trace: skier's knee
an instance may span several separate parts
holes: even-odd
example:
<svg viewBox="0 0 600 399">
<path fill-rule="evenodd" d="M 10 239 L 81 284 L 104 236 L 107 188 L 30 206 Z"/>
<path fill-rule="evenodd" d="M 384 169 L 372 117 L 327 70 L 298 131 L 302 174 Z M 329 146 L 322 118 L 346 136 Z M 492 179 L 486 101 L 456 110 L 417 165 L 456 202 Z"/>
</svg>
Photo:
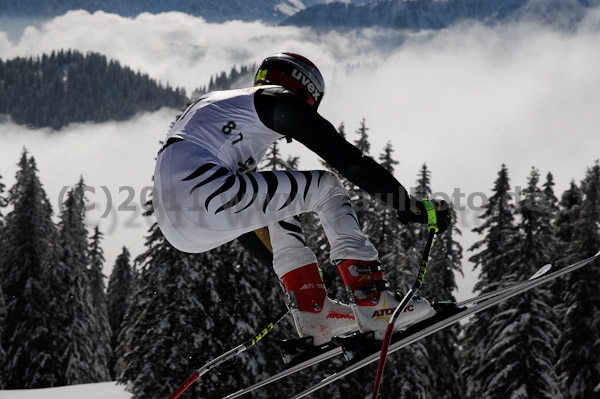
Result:
<svg viewBox="0 0 600 399">
<path fill-rule="evenodd" d="M 322 211 L 326 209 L 338 208 L 349 201 L 349 195 L 339 178 L 333 172 L 325 172 L 320 176 L 319 185 L 319 197 L 321 198 L 316 208 L 317 211 Z"/>
<path fill-rule="evenodd" d="M 337 195 L 341 195 L 348 196 L 347 192 L 338 176 L 332 172 L 328 171 L 324 171 L 322 175 L 319 180 L 319 186 L 323 189 L 327 190 L 327 195 L 330 196 Z"/>
</svg>

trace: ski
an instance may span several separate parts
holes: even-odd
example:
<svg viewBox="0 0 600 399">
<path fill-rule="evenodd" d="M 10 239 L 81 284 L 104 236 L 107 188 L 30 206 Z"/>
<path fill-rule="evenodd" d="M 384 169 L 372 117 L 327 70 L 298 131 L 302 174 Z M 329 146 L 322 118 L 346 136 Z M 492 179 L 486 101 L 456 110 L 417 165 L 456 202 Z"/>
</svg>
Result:
<svg viewBox="0 0 600 399">
<path fill-rule="evenodd" d="M 340 346 L 330 345 L 328 350 L 324 349 L 319 355 L 289 367 L 274 375 L 258 382 L 253 385 L 235 392 L 222 399 L 231 399 L 236 398 L 254 391 L 302 370 L 339 355 L 343 353 L 343 349 Z M 475 297 L 457 303 L 457 307 L 461 307 L 475 304 L 517 288 L 529 283 L 546 274 L 550 269 L 551 265 L 546 265 L 541 268 L 527 280 L 515 283 L 491 292 L 485 293 Z"/>
<path fill-rule="evenodd" d="M 274 382 L 291 375 L 304 369 L 322 362 L 337 356 L 343 353 L 342 347 L 334 346 L 331 349 L 305 361 L 289 367 L 282 371 L 266 379 L 262 380 L 251 386 L 240 390 L 225 397 L 222 399 L 232 399 L 247 394 Z"/>
<path fill-rule="evenodd" d="M 518 284 L 511 289 L 507 290 L 500 294 L 478 302 L 473 302 L 471 306 L 453 315 L 431 324 L 428 319 L 409 327 L 390 347 L 388 352 L 393 353 L 417 341 L 449 326 L 468 316 L 478 313 L 512 297 L 527 291 L 542 284 L 553 280 L 563 275 L 573 272 L 599 258 L 600 258 L 600 251 L 593 256 L 565 267 L 552 273 L 544 275 L 533 280 Z M 292 399 L 299 399 L 317 391 L 330 384 L 346 376 L 379 359 L 379 354 L 376 350 L 373 354 L 363 358 L 355 363 L 340 371 L 327 377 L 320 382 L 293 397 Z M 437 317 L 433 315 L 432 319 Z"/>
<path fill-rule="evenodd" d="M 478 303 L 489 298 L 499 295 L 503 293 L 514 289 L 520 286 L 528 283 L 532 280 L 534 280 L 544 275 L 550 270 L 552 266 L 551 264 L 547 264 L 539 269 L 527 280 L 520 281 L 507 286 L 496 290 L 481 294 L 475 297 L 470 298 L 457 303 L 457 306 L 460 307 L 474 303 Z"/>
</svg>

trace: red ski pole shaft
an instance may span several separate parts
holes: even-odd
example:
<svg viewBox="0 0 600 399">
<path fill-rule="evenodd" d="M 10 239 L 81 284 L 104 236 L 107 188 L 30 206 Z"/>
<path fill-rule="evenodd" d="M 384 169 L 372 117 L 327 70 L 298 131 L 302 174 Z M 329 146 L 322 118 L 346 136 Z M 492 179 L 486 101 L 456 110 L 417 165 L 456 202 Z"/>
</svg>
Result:
<svg viewBox="0 0 600 399">
<path fill-rule="evenodd" d="M 413 285 L 394 312 L 388 324 L 383 341 L 374 385 L 372 399 L 377 399 L 382 379 L 388 352 L 391 341 L 393 335 L 394 327 L 398 318 L 402 313 L 417 292 L 423 282 L 424 277 L 435 234 L 435 229 L 430 228 L 428 237 L 421 261 L 418 275 Z"/>
<path fill-rule="evenodd" d="M 193 375 L 188 378 L 178 389 L 171 394 L 168 399 L 176 399 L 191 385 L 201 376 L 197 370 Z"/>
</svg>

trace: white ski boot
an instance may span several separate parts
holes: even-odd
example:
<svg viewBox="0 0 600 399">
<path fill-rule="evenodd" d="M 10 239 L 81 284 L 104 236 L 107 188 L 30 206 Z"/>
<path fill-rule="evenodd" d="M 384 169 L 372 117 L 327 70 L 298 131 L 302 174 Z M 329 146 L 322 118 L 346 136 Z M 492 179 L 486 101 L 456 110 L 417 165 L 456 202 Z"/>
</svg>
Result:
<svg viewBox="0 0 600 399">
<path fill-rule="evenodd" d="M 392 315 L 403 298 L 388 290 L 390 284 L 384 279 L 383 266 L 380 261 L 363 261 L 350 259 L 340 262 L 337 267 L 347 291 L 360 331 L 364 333 L 373 331 L 375 340 L 382 340 Z M 436 312 L 430 303 L 424 298 L 416 297 L 411 300 L 394 326 L 394 331 L 404 330 L 411 325 L 434 315 Z"/>
<path fill-rule="evenodd" d="M 350 306 L 328 298 L 326 289 L 316 262 L 301 267 L 285 274 L 282 278 L 290 303 L 292 313 L 296 328 L 300 337 L 311 338 L 305 340 L 313 346 L 318 346 L 330 341 L 333 337 L 359 330 L 353 310 Z"/>
</svg>

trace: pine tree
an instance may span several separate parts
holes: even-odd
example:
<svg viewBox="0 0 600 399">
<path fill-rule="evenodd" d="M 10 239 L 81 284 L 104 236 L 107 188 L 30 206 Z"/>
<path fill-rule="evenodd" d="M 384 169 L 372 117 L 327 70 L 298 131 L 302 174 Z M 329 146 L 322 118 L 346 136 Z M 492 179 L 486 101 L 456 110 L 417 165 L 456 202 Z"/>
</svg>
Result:
<svg viewBox="0 0 600 399">
<path fill-rule="evenodd" d="M 0 175 L 0 234 L 1 232 L 1 228 L 3 227 L 4 223 L 4 216 L 2 210 L 2 208 L 6 207 L 7 203 L 7 200 L 4 195 L 5 190 L 5 186 L 2 182 L 2 175 Z M 1 233 L 0 236 L 1 238 Z"/>
<path fill-rule="evenodd" d="M 138 258 L 142 266 L 139 284 L 121 324 L 120 342 L 116 352 L 118 357 L 116 371 L 118 381 L 128 384 L 135 398 L 153 398 L 166 397 L 183 381 L 185 372 L 191 368 L 190 361 L 197 353 L 210 353 L 210 334 L 206 334 L 214 325 L 212 314 L 205 312 L 199 297 L 205 295 L 211 296 L 213 292 L 196 292 L 213 280 L 199 269 L 192 255 L 183 253 L 170 246 L 162 236 L 155 224 L 147 241 L 147 251 Z M 113 324 L 111 308 L 111 290 L 117 280 L 115 269 L 109 283 L 109 314 Z M 120 263 L 129 262 L 129 255 L 125 251 L 120 257 Z M 191 386 L 190 395 L 199 394 L 197 387 Z M 121 302 L 115 301 L 115 305 L 126 306 Z"/>
<path fill-rule="evenodd" d="M 412 269 L 410 265 L 414 265 L 419 264 L 422 254 L 422 249 L 425 244 L 427 236 L 427 229 L 425 225 L 411 224 L 401 231 L 402 244 L 406 253 L 404 262 L 405 264 L 403 268 L 408 269 Z M 423 164 L 419 171 L 413 195 L 418 199 L 426 198 L 430 198 L 432 193 L 431 184 L 431 174 L 426 164 Z"/>
<path fill-rule="evenodd" d="M 493 189 L 493 194 L 490 198 L 484 212 L 479 218 L 483 220 L 483 225 L 472 230 L 479 234 L 485 234 L 484 238 L 473 245 L 469 251 L 480 251 L 468 259 L 480 268 L 480 277 L 475 289 L 484 292 L 495 289 L 498 283 L 509 273 L 508 266 L 515 255 L 514 246 L 519 238 L 514 223 L 515 206 L 512 202 L 507 167 L 503 164 Z"/>
<path fill-rule="evenodd" d="M 229 243 L 209 252 L 198 254 L 183 253 L 169 245 L 155 225 L 148 240 L 146 252 L 136 261 L 142 265 L 140 282 L 124 321 L 118 353 L 117 376 L 119 381 L 128 383 L 136 398 L 155 398 L 168 396 L 187 376 L 188 371 L 221 354 L 234 343 L 248 340 L 273 312 L 283 306 L 283 299 L 273 271 L 264 271 L 264 265 L 256 263 L 235 243 Z M 249 355 L 245 354 L 221 368 L 212 378 L 189 388 L 189 396 L 218 397 L 245 385 L 258 378 L 266 376 L 270 369 L 269 364 L 280 356 L 270 347 L 261 347 L 262 351 L 256 351 Z M 282 391 L 271 394 L 276 398 Z"/>
<path fill-rule="evenodd" d="M 0 371 L 4 370 L 4 366 L 6 363 L 6 354 L 3 348 L 4 334 L 5 325 L 7 313 L 5 303 L 4 296 L 1 283 L 0 286 Z M 4 377 L 3 373 L 0 373 L 0 389 L 4 389 Z"/>
<path fill-rule="evenodd" d="M 412 271 L 408 265 L 406 248 L 401 237 L 404 233 L 405 229 L 402 228 L 396 216 L 396 211 L 385 205 L 379 203 L 378 210 L 378 223 L 369 236 L 379 253 L 381 261 L 388 266 L 386 272 L 386 277 L 394 289 L 403 290 L 407 286 Z M 400 163 L 393 158 L 394 149 L 391 143 L 387 143 L 379 157 L 380 164 L 390 173 L 394 174 L 396 165 Z"/>
<path fill-rule="evenodd" d="M 558 260 L 557 266 L 564 266 L 575 262 L 579 259 L 580 255 L 573 251 L 576 242 L 578 238 L 575 234 L 575 230 L 579 222 L 581 211 L 581 206 L 583 199 L 583 195 L 580 189 L 573 180 L 571 181 L 569 189 L 564 192 L 558 205 L 558 210 L 555 222 L 556 230 L 556 241 L 555 256 Z M 563 295 L 568 286 L 568 279 L 563 278 L 553 281 L 550 286 L 553 294 L 552 301 L 558 314 L 562 314 L 566 313 L 567 305 L 563 300 Z M 559 317 L 557 321 L 559 329 L 563 331 L 565 321 L 565 317 Z"/>
<path fill-rule="evenodd" d="M 556 219 L 557 233 L 557 253 L 561 254 L 565 259 L 565 264 L 573 263 L 578 257 L 573 248 L 574 243 L 579 238 L 575 236 L 575 231 L 578 225 L 579 220 L 581 216 L 581 208 L 583 200 L 583 194 L 581 190 L 574 181 L 571 181 L 569 189 L 564 192 L 559 203 L 559 211 Z"/>
<path fill-rule="evenodd" d="M 260 164 L 260 169 L 265 170 L 291 170 L 296 169 L 299 161 L 299 157 L 289 156 L 287 160 L 282 158 L 281 153 L 278 142 L 274 142 L 269 148 L 265 156 Z"/>
<path fill-rule="evenodd" d="M 484 237 L 469 249 L 477 252 L 469 260 L 475 264 L 475 268 L 480 268 L 479 280 L 474 289 L 481 292 L 488 292 L 497 288 L 501 282 L 505 281 L 510 273 L 509 266 L 516 257 L 515 248 L 519 238 L 518 232 L 514 224 L 514 217 L 515 207 L 511 200 L 509 179 L 507 167 L 503 164 L 494 185 L 493 193 L 488 202 L 483 213 L 479 218 L 483 220 L 482 225 L 472 230 Z M 464 367 L 463 373 L 466 377 L 467 397 L 477 399 L 482 397 L 483 384 L 486 376 L 483 372 L 488 360 L 485 356 L 488 349 L 488 343 L 492 314 L 488 312 L 483 312 L 473 316 L 465 329 L 463 363 Z"/>
<path fill-rule="evenodd" d="M 257 329 L 263 327 L 274 314 L 285 308 L 285 297 L 273 269 L 257 261 L 234 241 L 205 254 L 215 259 L 203 264 L 205 268 L 213 263 L 216 268 L 217 293 L 221 299 L 218 303 L 212 303 L 213 315 L 217 309 L 222 312 L 216 321 L 216 329 L 222 333 L 217 339 L 215 343 L 221 352 L 233 343 L 242 342 L 256 334 Z M 280 352 L 275 346 L 266 344 L 254 352 L 244 354 L 227 367 L 228 371 L 221 374 L 219 390 L 223 394 L 232 392 L 258 380 L 266 378 L 272 374 L 272 364 L 281 364 Z M 270 338 L 288 339 L 298 337 L 292 320 L 288 317 L 288 322 L 281 325 Z M 290 397 L 295 389 L 280 387 L 279 392 L 272 392 L 267 395 L 271 398 Z M 302 387 L 301 380 L 307 383 L 311 379 L 306 376 L 297 376 L 297 384 Z"/>
<path fill-rule="evenodd" d="M 117 258 L 109 279 L 106 297 L 108 319 L 111 333 L 110 345 L 114 354 L 120 342 L 120 335 L 122 328 L 122 324 L 126 313 L 130 305 L 133 292 L 133 288 L 134 276 L 130 259 L 130 254 L 127 248 L 123 247 L 122 252 Z M 113 359 L 110 366 L 111 374 L 116 375 L 114 370 L 116 359 Z"/>
<path fill-rule="evenodd" d="M 111 346 L 111 336 L 112 332 L 108 317 L 105 278 L 103 271 L 104 259 L 103 250 L 100 244 L 103 235 L 96 225 L 88 247 L 88 256 L 89 262 L 88 275 L 93 309 L 96 321 L 96 331 L 93 333 L 95 338 L 93 342 L 94 364 L 94 369 L 103 371 L 99 376 L 99 381 L 105 381 L 110 379 L 112 370 L 110 367 L 113 356 L 113 352 Z"/>
<path fill-rule="evenodd" d="M 341 122 L 337 129 L 338 133 L 343 137 L 345 138 L 346 137 L 345 126 L 344 122 Z"/>
<path fill-rule="evenodd" d="M 431 187 L 431 174 L 426 164 L 423 164 L 420 170 L 416 188 L 414 195 L 417 199 L 427 198 L 431 197 L 432 192 Z"/>
<path fill-rule="evenodd" d="M 15 184 L 8 193 L 8 202 L 14 208 L 7 215 L 1 256 L 3 260 L 2 283 L 6 300 L 6 313 L 3 345 L 6 352 L 7 360 L 2 373 L 6 389 L 38 388 L 65 384 L 64 371 L 56 366 L 62 364 L 63 356 L 59 349 L 63 341 L 63 331 L 60 325 L 61 315 L 56 305 L 56 298 L 61 289 L 51 277 L 58 262 L 58 240 L 56 227 L 52 221 L 52 208 L 37 175 L 35 160 L 24 151 L 20 161 Z"/>
<path fill-rule="evenodd" d="M 461 332 L 461 324 L 455 324 L 423 340 L 428 352 L 432 371 L 432 397 L 438 399 L 464 399 L 465 383 L 461 372 L 462 360 L 459 339 Z M 455 237 L 462 235 L 455 215 L 453 223 L 448 231 L 437 237 L 431 255 L 426 278 L 422 291 L 422 295 L 431 301 L 442 300 L 455 301 L 454 292 L 457 288 L 455 273 L 462 273 L 462 247 Z"/>
<path fill-rule="evenodd" d="M 415 266 L 419 264 L 420 254 L 411 257 L 411 252 L 418 253 L 422 248 L 407 248 L 404 238 L 407 229 L 402 227 L 395 217 L 395 212 L 382 203 L 378 202 L 367 193 L 357 187 L 350 185 L 351 202 L 357 211 L 362 230 L 372 241 L 378 250 L 380 259 L 386 268 L 385 277 L 390 283 L 392 290 L 396 290 L 403 294 L 414 279 L 416 269 Z M 381 387 L 380 393 L 382 397 L 413 398 L 428 399 L 433 397 L 431 391 L 433 379 L 427 348 L 421 341 L 404 349 L 402 356 L 390 357 L 386 369 L 386 378 Z M 337 391 L 335 397 L 364 397 L 372 393 L 374 370 L 367 369 L 352 381 L 348 382 Z M 379 158 L 383 166 L 392 174 L 398 162 L 393 159 L 393 147 L 388 143 Z M 371 147 L 364 118 L 357 132 L 359 138 L 355 143 L 366 155 Z"/>
<path fill-rule="evenodd" d="M 48 126 L 57 129 L 71 122 L 118 120 L 128 119 L 140 111 L 154 111 L 163 106 L 180 107 L 185 101 L 185 94 L 183 90 L 164 87 L 146 76 L 122 66 L 116 61 L 107 61 L 105 56 L 95 53 L 82 54 L 76 51 L 58 51 L 35 58 L 16 58 L 5 62 L 0 59 L 0 79 L 3 83 L 0 93 L 0 113 L 9 114 L 15 122 L 28 124 L 38 127 Z"/>
<path fill-rule="evenodd" d="M 224 71 L 216 75 L 210 77 L 208 87 L 201 87 L 194 90 L 191 97 L 195 98 L 212 91 L 233 89 L 241 87 L 250 87 L 253 83 L 254 72 L 255 72 L 257 68 L 256 63 L 251 65 L 242 65 L 239 71 L 237 69 L 235 65 L 228 74 Z"/>
<path fill-rule="evenodd" d="M 2 254 L 2 250 L 4 237 L 4 221 L 3 208 L 5 208 L 7 204 L 7 201 L 5 197 L 5 186 L 2 181 L 2 177 L 0 174 L 0 254 Z M 3 260 L 0 256 L 0 276 L 3 272 Z M 0 342 L 0 349 L 1 347 L 1 340 Z M 0 286 L 3 284 L 0 282 Z M 0 365 L 0 370 L 2 369 Z"/>
<path fill-rule="evenodd" d="M 361 228 L 365 232 L 370 232 L 377 229 L 377 222 L 375 214 L 375 208 L 379 205 L 375 199 L 355 185 L 345 181 L 350 197 L 351 204 L 355 211 Z M 370 130 L 366 125 L 366 121 L 364 117 L 361 121 L 360 126 L 356 131 L 359 137 L 354 143 L 364 156 L 369 156 L 370 149 L 371 145 L 369 140 L 368 131 Z"/>
<path fill-rule="evenodd" d="M 379 233 L 375 236 L 370 237 L 374 245 L 379 248 L 392 244 L 396 239 L 398 220 L 394 210 L 385 206 L 381 206 L 381 215 L 380 226 L 378 226 Z M 379 157 L 379 162 L 386 170 L 392 174 L 394 173 L 395 166 L 399 164 L 399 162 L 393 158 L 393 154 L 394 150 L 391 142 L 388 142 L 384 148 L 383 152 Z"/>
<path fill-rule="evenodd" d="M 554 193 L 554 188 L 555 184 L 554 182 L 554 178 L 551 172 L 548 172 L 545 183 L 543 185 L 543 192 L 546 201 L 550 207 L 551 211 L 558 211 L 558 200 Z"/>
<path fill-rule="evenodd" d="M 559 381 L 553 367 L 559 332 L 553 322 L 556 317 L 550 303 L 550 293 L 548 287 L 542 287 L 514 298 L 500 305 L 491 318 L 489 344 L 484 356 L 487 361 L 482 371 L 483 377 L 483 398 L 537 398 L 558 399 L 562 397 Z M 539 172 L 534 168 L 530 175 L 527 189 L 523 192 L 525 196 L 520 208 L 520 220 L 518 227 L 521 234 L 521 239 L 516 247 L 518 255 L 510 266 L 516 279 L 525 279 L 532 275 L 540 265 L 550 262 L 554 236 L 551 221 L 553 217 L 552 203 L 539 187 Z"/>
<path fill-rule="evenodd" d="M 425 245 L 427 236 L 427 226 L 418 224 L 409 224 L 400 230 L 400 240 L 404 255 L 400 261 L 399 266 L 400 270 L 405 271 L 400 281 L 403 287 L 408 291 L 409 285 L 413 283 L 415 265 L 420 264 L 423 249 Z M 419 172 L 414 190 L 415 195 L 418 199 L 431 197 L 432 190 L 430 184 L 430 173 L 425 163 L 421 168 Z"/>
<path fill-rule="evenodd" d="M 67 385 L 103 381 L 107 380 L 109 376 L 106 363 L 96 370 L 97 363 L 95 359 L 97 347 L 93 342 L 99 329 L 93 306 L 88 275 L 88 234 L 85 221 L 84 184 L 82 179 L 68 194 L 60 214 L 59 231 L 59 242 L 62 249 L 61 257 L 56 276 L 58 281 L 62 283 L 63 291 L 60 299 L 65 318 L 65 335 L 68 340 L 66 347 L 62 348 L 64 356 L 65 380 Z"/>
<path fill-rule="evenodd" d="M 563 300 L 567 307 L 566 314 L 561 315 L 565 320 L 562 332 L 562 343 L 558 369 L 564 382 L 565 398 L 571 399 L 598 398 L 598 392 L 594 389 L 600 379 L 600 363 L 597 355 L 600 351 L 600 320 L 598 308 L 600 301 L 600 293 L 597 288 L 600 281 L 600 265 L 596 262 L 570 275 L 564 289 Z M 600 249 L 600 232 L 597 227 L 600 222 L 600 164 L 597 160 L 595 165 L 587 171 L 586 176 L 581 185 L 581 191 L 583 195 L 578 220 L 573 226 L 572 241 L 569 252 L 572 257 L 583 258 L 593 255 Z"/>
<path fill-rule="evenodd" d="M 460 372 L 461 362 L 458 338 L 460 334 L 460 325 L 454 325 L 422 341 L 427 350 L 429 362 L 431 369 L 431 396 L 435 398 L 463 398 L 464 383 Z M 438 300 L 447 300 L 454 301 L 453 292 L 456 288 L 455 272 L 462 272 L 462 246 L 453 238 L 461 234 L 455 219 L 450 229 L 442 235 L 436 238 L 428 268 L 427 277 L 420 293 L 431 301 Z M 420 260 L 422 248 L 425 244 L 426 230 L 420 226 L 407 226 L 403 234 L 403 240 L 408 261 L 416 266 Z M 420 169 L 414 194 L 416 198 L 428 198 L 432 197 L 431 178 L 431 173 L 425 163 Z"/>
<path fill-rule="evenodd" d="M 371 145 L 369 140 L 368 131 L 370 130 L 366 125 L 366 119 L 364 118 L 360 121 L 360 125 L 356 132 L 360 136 L 354 143 L 357 148 L 365 155 L 369 155 Z"/>
</svg>

